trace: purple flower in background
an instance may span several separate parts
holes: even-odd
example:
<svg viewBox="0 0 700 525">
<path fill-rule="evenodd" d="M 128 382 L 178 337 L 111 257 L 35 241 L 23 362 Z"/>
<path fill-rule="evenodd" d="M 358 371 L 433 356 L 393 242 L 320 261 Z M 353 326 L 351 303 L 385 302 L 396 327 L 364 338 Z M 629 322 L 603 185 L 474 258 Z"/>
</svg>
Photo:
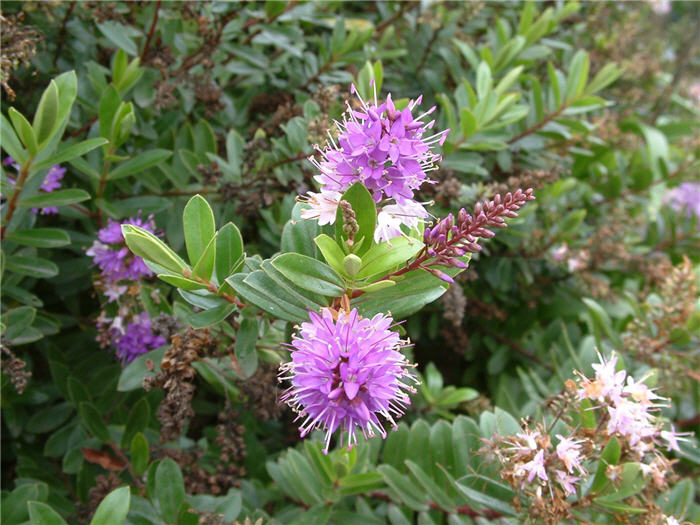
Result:
<svg viewBox="0 0 700 525">
<path fill-rule="evenodd" d="M 156 230 L 151 216 L 146 220 L 139 217 L 128 219 L 120 223 L 109 219 L 107 225 L 98 231 L 98 240 L 94 241 L 92 246 L 87 250 L 86 254 L 92 257 L 95 263 L 100 269 L 104 278 L 107 283 L 114 283 L 123 279 L 130 280 L 137 280 L 143 276 L 149 276 L 153 274 L 141 258 L 131 253 L 125 244 L 121 229 L 121 224 L 129 224 L 138 226 L 152 233 Z"/>
<path fill-rule="evenodd" d="M 669 191 L 666 195 L 665 200 L 670 203 L 671 207 L 679 212 L 685 210 L 688 217 L 695 215 L 700 221 L 700 183 L 684 182 L 677 187 Z"/>
<path fill-rule="evenodd" d="M 129 317 L 129 312 L 120 312 L 115 318 L 109 318 L 102 314 L 98 319 L 97 325 L 99 334 L 98 339 L 103 347 L 112 346 L 116 349 L 116 355 L 124 364 L 128 364 L 140 355 L 144 354 L 167 343 L 166 339 L 161 335 L 155 335 L 152 331 L 151 320 L 147 312 L 142 312 L 138 315 L 132 316 L 130 321 L 126 321 Z"/>
<path fill-rule="evenodd" d="M 50 193 L 61 187 L 61 180 L 67 170 L 59 165 L 54 165 L 49 170 L 44 180 L 40 186 L 40 190 L 46 193 Z M 59 209 L 55 206 L 51 206 L 38 209 L 33 207 L 32 213 L 51 214 L 57 214 Z"/>
<path fill-rule="evenodd" d="M 51 167 L 47 173 L 39 189 L 43 193 L 50 193 L 61 187 L 61 179 L 65 176 L 66 169 L 57 164 Z M 49 206 L 51 207 L 37 208 L 32 208 L 31 212 L 35 214 L 40 213 L 44 215 L 49 214 L 57 214 L 59 209 L 55 206 Z M 11 157 L 7 157 L 2 161 L 3 166 L 11 166 L 15 171 L 19 172 L 20 168 L 19 164 Z M 16 184 L 16 179 L 8 176 L 8 182 L 12 185 Z"/>
<path fill-rule="evenodd" d="M 416 378 L 406 369 L 411 366 L 399 350 L 404 345 L 397 333 L 391 330 L 393 322 L 391 317 L 379 313 L 371 319 L 360 317 L 357 310 L 339 312 L 336 320 L 331 309 L 323 309 L 320 313 L 310 312 L 310 321 L 302 324 L 300 331 L 291 344 L 291 361 L 280 366 L 281 372 L 292 384 L 280 398 L 300 414 L 296 419 L 305 418 L 299 429 L 302 437 L 319 427 L 326 430 L 324 452 L 328 452 L 331 435 L 339 428 L 348 432 L 348 447 L 357 443 L 356 428 L 360 428 L 366 440 L 377 432 L 384 438 L 386 431 L 377 416 L 381 415 L 396 429 L 395 418 L 401 417 L 410 400 L 406 392 L 416 392 L 402 380 Z"/>
</svg>

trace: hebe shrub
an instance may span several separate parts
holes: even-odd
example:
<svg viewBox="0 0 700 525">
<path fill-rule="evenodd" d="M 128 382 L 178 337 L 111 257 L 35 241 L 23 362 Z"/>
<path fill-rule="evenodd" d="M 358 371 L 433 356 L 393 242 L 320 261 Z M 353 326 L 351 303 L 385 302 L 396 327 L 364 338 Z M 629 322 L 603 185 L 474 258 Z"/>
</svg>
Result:
<svg viewBox="0 0 700 525">
<path fill-rule="evenodd" d="M 2 365 L 2 520 L 6 523 L 293 523 L 297 524 L 408 523 L 694 523 L 700 520 L 697 498 L 700 360 L 698 122 L 697 4 L 687 2 L 636 4 L 593 3 L 243 2 L 4 2 L 2 16 Z"/>
</svg>

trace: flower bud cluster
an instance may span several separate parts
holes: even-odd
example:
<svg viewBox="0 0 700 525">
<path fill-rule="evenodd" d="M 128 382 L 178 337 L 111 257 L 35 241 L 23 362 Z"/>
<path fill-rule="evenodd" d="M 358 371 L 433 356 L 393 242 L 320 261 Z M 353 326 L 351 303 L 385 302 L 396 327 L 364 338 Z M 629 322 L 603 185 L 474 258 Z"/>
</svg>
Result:
<svg viewBox="0 0 700 525">
<path fill-rule="evenodd" d="M 470 253 L 475 253 L 481 250 L 478 238 L 492 238 L 495 234 L 490 228 L 503 228 L 507 226 L 505 219 L 517 217 L 517 211 L 527 202 L 535 199 L 531 188 L 524 191 L 520 188 L 514 193 L 508 193 L 504 196 L 498 195 L 492 200 L 476 204 L 472 215 L 468 214 L 463 207 L 459 212 L 455 221 L 453 214 L 449 214 L 435 225 L 425 228 L 423 237 L 424 247 L 416 260 L 406 271 L 421 268 L 449 283 L 455 282 L 451 277 L 433 266 L 441 266 L 449 268 L 464 268 L 468 266 L 458 258 Z M 406 272 L 401 270 L 398 274 Z"/>
</svg>

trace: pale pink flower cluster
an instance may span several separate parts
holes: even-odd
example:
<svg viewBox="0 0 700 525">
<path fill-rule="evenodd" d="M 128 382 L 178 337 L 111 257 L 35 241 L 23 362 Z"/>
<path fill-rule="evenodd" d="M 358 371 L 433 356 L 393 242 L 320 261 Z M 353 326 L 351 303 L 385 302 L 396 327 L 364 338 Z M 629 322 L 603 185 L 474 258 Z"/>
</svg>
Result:
<svg viewBox="0 0 700 525">
<path fill-rule="evenodd" d="M 583 458 L 581 451 L 581 444 L 584 440 L 575 440 L 572 436 L 566 437 L 557 434 L 558 445 L 553 448 L 549 437 L 543 429 L 537 430 L 525 430 L 513 437 L 507 442 L 509 446 L 504 450 L 507 456 L 507 461 L 512 467 L 513 476 L 520 481 L 520 487 L 525 488 L 526 484 L 538 484 L 557 483 L 565 494 L 574 494 L 576 490 L 576 483 L 582 479 L 580 475 L 586 475 L 586 470 L 582 464 Z"/>
<path fill-rule="evenodd" d="M 654 393 L 654 389 L 648 387 L 644 382 L 650 376 L 646 375 L 637 381 L 623 369 L 617 370 L 618 357 L 614 355 L 607 360 L 599 354 L 600 362 L 593 365 L 595 376 L 593 380 L 579 373 L 580 377 L 578 395 L 579 400 L 588 399 L 595 404 L 594 409 L 605 409 L 603 417 L 607 419 L 606 427 L 609 434 L 624 438 L 632 449 L 641 457 L 647 452 L 654 450 L 657 445 L 665 445 L 669 451 L 680 451 L 678 442 L 685 440 L 686 433 L 677 433 L 672 426 L 670 430 L 663 429 L 663 422 L 657 414 L 666 399 Z"/>
</svg>

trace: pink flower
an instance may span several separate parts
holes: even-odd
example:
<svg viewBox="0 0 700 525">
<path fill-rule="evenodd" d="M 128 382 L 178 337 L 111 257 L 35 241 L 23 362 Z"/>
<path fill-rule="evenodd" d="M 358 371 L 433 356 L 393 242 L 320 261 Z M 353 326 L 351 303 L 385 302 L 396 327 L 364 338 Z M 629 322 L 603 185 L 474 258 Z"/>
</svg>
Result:
<svg viewBox="0 0 700 525">
<path fill-rule="evenodd" d="M 401 229 L 401 225 L 405 225 L 410 229 L 417 227 L 419 222 L 430 215 L 421 204 L 415 201 L 406 200 L 401 204 L 391 204 L 383 207 L 377 217 L 377 224 L 374 236 L 375 242 L 390 241 L 390 239 L 404 235 Z"/>
<path fill-rule="evenodd" d="M 302 324 L 300 331 L 291 344 L 291 361 L 280 366 L 280 371 L 292 384 L 280 398 L 300 414 L 296 419 L 305 418 L 299 429 L 302 438 L 316 428 L 325 429 L 325 443 L 324 452 L 328 452 L 331 435 L 339 428 L 348 432 L 348 447 L 357 443 L 356 430 L 360 429 L 366 439 L 375 435 L 375 431 L 386 438 L 386 431 L 377 416 L 381 416 L 396 429 L 395 418 L 399 418 L 410 401 L 407 393 L 416 391 L 403 381 L 416 379 L 408 370 L 410 365 L 399 351 L 404 345 L 397 332 L 391 330 L 393 323 L 392 317 L 379 314 L 370 319 L 360 317 L 357 310 L 338 312 L 336 320 L 332 311 L 327 308 L 318 313 L 310 312 L 310 321 Z"/>
<path fill-rule="evenodd" d="M 557 481 L 564 491 L 568 494 L 572 494 L 576 493 L 576 488 L 574 484 L 582 479 L 579 477 L 572 476 L 561 470 L 555 470 Z"/>
<path fill-rule="evenodd" d="M 685 433 L 679 433 L 675 432 L 675 428 L 671 425 L 671 430 L 669 431 L 664 430 L 660 432 L 660 436 L 667 444 L 667 450 L 669 451 L 674 450 L 672 451 L 680 452 L 678 441 L 688 441 L 688 439 L 680 436 L 688 436 L 693 434 L 689 432 Z"/>
<path fill-rule="evenodd" d="M 520 467 L 518 471 L 519 475 L 523 475 L 527 472 L 527 482 L 530 483 L 536 476 L 543 481 L 547 481 L 548 479 L 544 464 L 544 450 L 539 450 L 539 451 L 532 460 Z"/>
<path fill-rule="evenodd" d="M 309 192 L 303 201 L 311 207 L 301 210 L 301 217 L 305 219 L 314 219 L 318 220 L 319 225 L 333 224 L 335 222 L 338 206 L 342 196 L 340 192 L 336 191 L 323 190 L 319 193 Z"/>
<path fill-rule="evenodd" d="M 584 441 L 578 440 L 574 440 L 557 435 L 559 442 L 556 448 L 556 453 L 559 458 L 564 464 L 568 472 L 572 474 L 573 468 L 577 469 L 581 473 L 585 472 L 580 462 L 581 461 L 580 452 L 580 444 Z"/>
</svg>

